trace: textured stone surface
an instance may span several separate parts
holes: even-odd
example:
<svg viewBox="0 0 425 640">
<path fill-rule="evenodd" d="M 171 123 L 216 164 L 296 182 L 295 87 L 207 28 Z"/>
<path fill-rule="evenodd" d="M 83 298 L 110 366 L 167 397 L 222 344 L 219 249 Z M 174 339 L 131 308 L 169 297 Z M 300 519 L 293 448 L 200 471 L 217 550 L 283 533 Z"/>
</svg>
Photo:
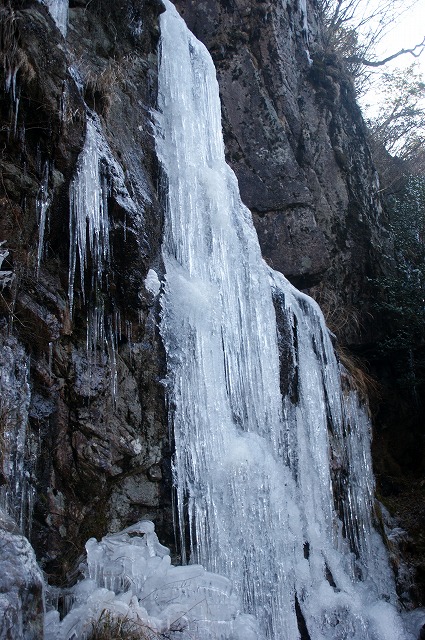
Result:
<svg viewBox="0 0 425 640">
<path fill-rule="evenodd" d="M 12 330 L 30 358 L 31 401 L 29 406 L 28 449 L 25 455 L 37 463 L 32 480 L 36 493 L 32 541 L 42 565 L 52 582 L 65 580 L 88 537 L 104 535 L 110 528 L 120 529 L 146 516 L 154 520 L 160 537 L 169 542 L 172 528 L 168 431 L 163 392 L 164 360 L 157 329 L 158 301 L 142 284 L 150 267 L 162 274 L 160 250 L 162 217 L 157 195 L 158 170 L 154 150 L 151 115 L 156 99 L 158 16 L 163 9 L 160 1 L 124 2 L 119 5 L 111 1 L 71 2 L 66 44 L 44 5 L 35 1 L 15 2 L 12 8 L 2 7 L 1 87 L 16 73 L 16 84 L 2 94 L 0 104 L 2 156 L 1 161 L 0 238 L 2 249 L 2 292 L 0 307 L 4 334 Z M 108 198 L 111 259 L 102 283 L 105 326 L 111 325 L 106 346 L 101 339 L 93 351 L 86 346 L 87 308 L 77 282 L 74 298 L 74 311 L 71 319 L 68 300 L 69 189 L 84 142 L 87 107 L 97 112 L 111 152 L 124 173 L 125 187 L 136 206 L 129 213 L 116 182 L 111 183 Z M 44 240 L 44 254 L 37 274 L 39 206 L 46 166 L 48 170 L 48 217 Z M 90 299 L 90 278 L 86 278 L 86 299 Z"/>
</svg>

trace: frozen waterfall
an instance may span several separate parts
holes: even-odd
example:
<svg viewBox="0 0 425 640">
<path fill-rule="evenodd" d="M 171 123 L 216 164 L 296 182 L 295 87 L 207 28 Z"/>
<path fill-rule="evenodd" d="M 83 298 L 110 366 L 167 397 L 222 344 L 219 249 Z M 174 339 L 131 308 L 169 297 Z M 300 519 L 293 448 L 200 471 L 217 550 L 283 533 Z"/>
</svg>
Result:
<svg viewBox="0 0 425 640">
<path fill-rule="evenodd" d="M 259 639 L 294 640 L 302 635 L 313 640 L 401 640 L 406 637 L 395 606 L 394 586 L 383 544 L 372 525 L 373 483 L 369 450 L 369 421 L 353 391 L 341 388 L 341 374 L 319 308 L 264 265 L 250 214 L 240 200 L 236 178 L 225 162 L 219 96 L 214 66 L 204 46 L 189 32 L 170 1 L 164 0 L 167 10 L 161 17 L 161 59 L 157 149 L 168 183 L 163 253 L 166 271 L 161 328 L 168 359 L 167 386 L 176 447 L 174 467 L 182 551 L 189 539 L 190 560 L 231 579 L 243 602 L 244 612 L 254 614 L 260 625 Z M 279 353 L 286 367 L 288 394 L 282 397 Z"/>
</svg>

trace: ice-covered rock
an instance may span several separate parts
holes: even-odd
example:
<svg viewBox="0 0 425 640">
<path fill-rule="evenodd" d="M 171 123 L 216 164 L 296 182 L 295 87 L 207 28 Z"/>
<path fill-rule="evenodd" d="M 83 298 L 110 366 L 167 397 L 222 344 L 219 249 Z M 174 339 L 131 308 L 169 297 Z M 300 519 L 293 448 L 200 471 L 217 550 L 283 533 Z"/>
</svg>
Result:
<svg viewBox="0 0 425 640">
<path fill-rule="evenodd" d="M 20 532 L 29 535 L 31 524 L 32 508 L 34 492 L 31 475 L 31 468 L 34 461 L 34 452 L 30 452 L 30 444 L 28 434 L 28 414 L 31 397 L 31 390 L 29 382 L 29 358 L 23 347 L 14 336 L 5 337 L 0 335 L 0 429 L 1 447 L 0 454 L 1 472 L 5 479 L 4 483 L 0 488 L 0 507 L 17 522 Z"/>
<path fill-rule="evenodd" d="M 28 540 L 20 534 L 16 525 L 12 519 L 0 509 L 0 640 L 41 640 L 43 632 L 43 577 L 37 564 L 34 552 Z"/>
<path fill-rule="evenodd" d="M 14 275 L 12 271 L 8 270 L 3 270 L 2 267 L 3 262 L 9 254 L 9 252 L 5 246 L 5 241 L 1 241 L 0 244 L 0 289 L 11 285 L 14 279 Z"/>
</svg>

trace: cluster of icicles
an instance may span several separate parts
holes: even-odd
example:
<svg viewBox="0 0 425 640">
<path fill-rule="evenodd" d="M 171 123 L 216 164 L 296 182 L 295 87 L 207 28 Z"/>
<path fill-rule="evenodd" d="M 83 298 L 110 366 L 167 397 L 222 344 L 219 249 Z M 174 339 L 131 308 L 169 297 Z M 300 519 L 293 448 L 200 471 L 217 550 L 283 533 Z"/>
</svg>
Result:
<svg viewBox="0 0 425 640">
<path fill-rule="evenodd" d="M 225 162 L 218 89 L 213 64 L 205 48 L 190 33 L 169 0 L 163 0 L 167 10 L 161 17 L 161 54 L 159 106 L 157 117 L 157 149 L 168 184 L 163 250 L 166 277 L 163 285 L 161 330 L 168 362 L 167 388 L 175 439 L 174 477 L 177 494 L 182 553 L 190 539 L 189 566 L 172 567 L 167 550 L 158 543 L 152 523 L 145 522 L 87 544 L 87 561 L 82 568 L 84 579 L 66 593 L 68 605 L 62 621 L 54 608 L 46 615 L 46 640 L 69 640 L 89 637 L 94 621 L 105 616 L 123 621 L 140 636 L 206 640 L 357 640 L 403 640 L 411 637 L 403 628 L 385 548 L 372 523 L 374 485 L 371 467 L 369 421 L 354 391 L 341 389 L 341 373 L 319 307 L 264 264 L 250 214 L 240 200 L 236 178 Z M 91 252 L 99 274 L 108 251 L 108 222 L 100 169 L 101 160 L 114 161 L 102 138 L 99 122 L 92 118 L 88 124 L 87 139 L 72 190 L 71 235 L 83 270 L 86 250 Z M 72 303 L 76 254 L 70 254 L 70 299 Z M 87 227 L 92 245 L 85 247 Z"/>
</svg>

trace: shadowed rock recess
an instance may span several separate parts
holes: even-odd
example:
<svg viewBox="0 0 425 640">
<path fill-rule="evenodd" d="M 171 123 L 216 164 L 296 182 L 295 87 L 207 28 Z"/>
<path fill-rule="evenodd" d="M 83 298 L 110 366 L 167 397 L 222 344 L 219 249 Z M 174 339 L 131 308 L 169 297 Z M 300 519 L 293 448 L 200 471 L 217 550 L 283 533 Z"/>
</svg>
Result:
<svg viewBox="0 0 425 640">
<path fill-rule="evenodd" d="M 171 464 L 173 444 L 169 431 L 164 386 L 165 356 L 159 333 L 159 281 L 164 273 L 161 254 L 164 180 L 155 151 L 152 129 L 157 96 L 159 16 L 164 9 L 160 0 L 71 0 L 65 38 L 44 4 L 35 0 L 14 0 L 0 5 L 0 143 L 0 457 L 1 504 L 32 543 L 39 564 L 51 584 L 63 586 L 73 582 L 86 539 L 118 531 L 144 518 L 154 521 L 159 540 L 174 549 Z M 176 0 L 176 6 L 194 34 L 208 47 L 216 65 L 220 88 L 227 159 L 238 178 L 243 202 L 251 209 L 265 260 L 294 284 L 320 300 L 330 317 L 337 317 L 341 338 L 352 345 L 373 341 L 367 280 L 380 272 L 380 255 L 390 250 L 377 182 L 351 80 L 335 56 L 324 54 L 314 3 L 241 0 Z M 83 207 L 89 196 L 78 169 L 95 156 L 100 186 L 93 240 L 88 237 Z M 30 594 L 16 609 L 36 639 L 42 580 L 31 555 L 32 579 Z M 21 556 L 31 552 L 5 516 L 0 521 L 9 550 L 18 544 Z"/>
</svg>

